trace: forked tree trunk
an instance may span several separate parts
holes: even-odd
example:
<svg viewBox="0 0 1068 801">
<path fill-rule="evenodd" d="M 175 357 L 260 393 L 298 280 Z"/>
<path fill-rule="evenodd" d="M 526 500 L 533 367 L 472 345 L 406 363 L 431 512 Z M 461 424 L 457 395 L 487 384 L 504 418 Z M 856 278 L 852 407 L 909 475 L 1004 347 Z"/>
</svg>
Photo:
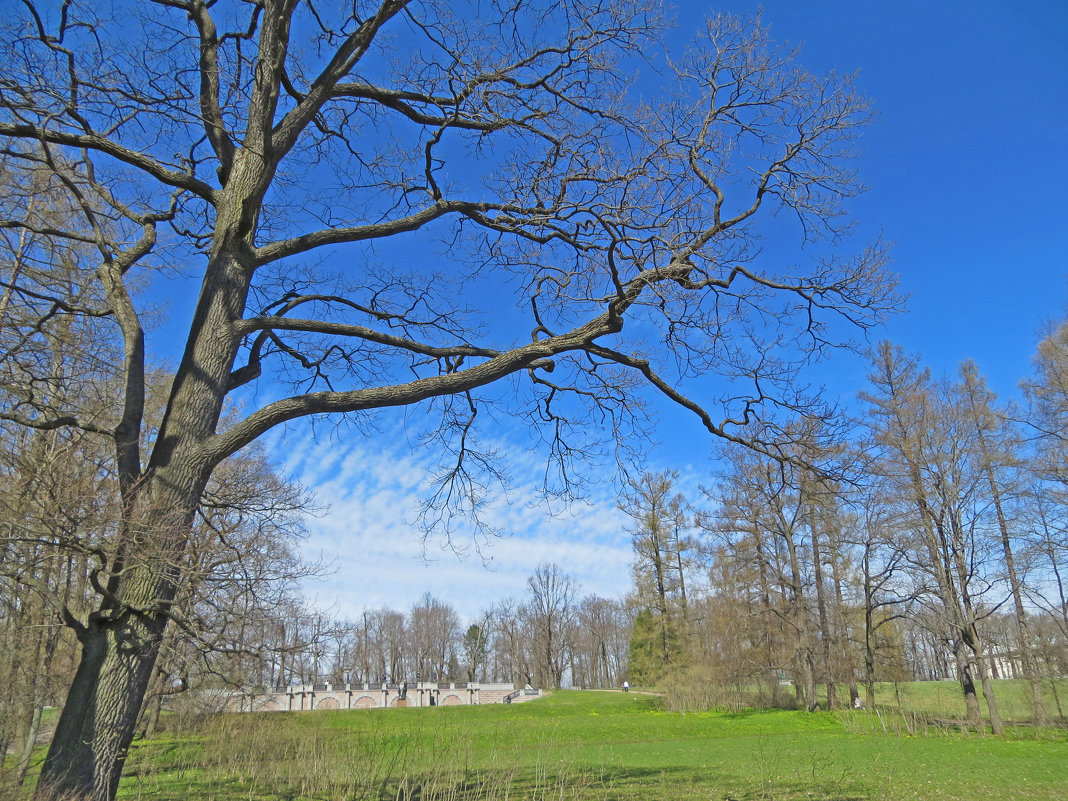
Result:
<svg viewBox="0 0 1068 801">
<path fill-rule="evenodd" d="M 973 623 L 966 632 L 965 641 L 974 656 L 974 663 L 978 671 L 991 725 L 992 732 L 997 735 L 1003 734 L 1003 726 L 993 688 L 986 665 L 985 655 L 982 646 L 976 627 Z"/>
<path fill-rule="evenodd" d="M 991 728 L 994 734 L 999 735 L 1004 733 L 1003 723 L 1001 718 L 989 673 L 985 668 L 984 662 L 981 659 L 978 663 L 981 677 L 981 684 L 983 689 L 984 697 L 987 703 L 989 717 L 991 722 Z"/>
<path fill-rule="evenodd" d="M 243 213 L 245 203 L 265 187 L 263 161 L 246 153 L 216 211 L 216 248 L 208 264 L 188 340 L 146 470 L 128 463 L 121 452 L 118 463 L 126 471 L 123 518 L 114 562 L 101 607 L 78 633 L 82 646 L 81 660 L 37 784 L 35 800 L 112 801 L 160 648 L 170 605 L 176 597 L 182 558 L 197 507 L 213 468 L 228 453 L 208 453 L 203 446 L 216 432 L 238 344 L 231 322 L 242 317 L 250 280 L 248 247 L 255 221 Z"/>
</svg>

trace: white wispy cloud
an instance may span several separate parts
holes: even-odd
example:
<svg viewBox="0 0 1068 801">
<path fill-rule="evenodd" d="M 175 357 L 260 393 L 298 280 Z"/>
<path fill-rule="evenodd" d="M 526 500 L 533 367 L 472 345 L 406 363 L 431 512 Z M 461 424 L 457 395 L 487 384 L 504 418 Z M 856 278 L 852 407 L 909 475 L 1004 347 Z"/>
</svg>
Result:
<svg viewBox="0 0 1068 801">
<path fill-rule="evenodd" d="M 294 429 L 272 437 L 272 451 L 280 456 L 283 470 L 312 490 L 328 512 L 308 521 L 307 556 L 330 560 L 337 570 L 330 576 L 307 584 L 305 591 L 316 606 L 330 609 L 337 617 L 356 617 L 363 609 L 382 607 L 407 609 L 426 591 L 451 604 L 465 617 L 472 618 L 495 601 L 524 594 L 527 578 L 541 562 L 556 562 L 582 585 L 582 592 L 616 597 L 626 592 L 630 582 L 631 548 L 627 517 L 616 508 L 616 495 L 609 483 L 593 488 L 588 497 L 552 514 L 540 500 L 539 487 L 545 465 L 525 449 L 507 459 L 511 480 L 508 491 L 493 492 L 481 514 L 484 524 L 505 536 L 478 540 L 472 527 L 458 527 L 448 535 L 434 535 L 425 540 L 418 522 L 420 503 L 426 496 L 427 478 L 436 463 L 429 452 L 410 451 L 405 437 L 385 434 L 371 438 L 314 437 L 305 430 Z"/>
</svg>

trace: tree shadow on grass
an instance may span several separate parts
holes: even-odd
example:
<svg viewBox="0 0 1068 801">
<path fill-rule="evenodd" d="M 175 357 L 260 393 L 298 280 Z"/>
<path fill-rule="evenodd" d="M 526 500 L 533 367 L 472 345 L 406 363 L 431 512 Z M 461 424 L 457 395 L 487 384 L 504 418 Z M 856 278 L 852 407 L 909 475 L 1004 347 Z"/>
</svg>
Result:
<svg viewBox="0 0 1068 801">
<path fill-rule="evenodd" d="M 564 798 L 580 801 L 584 799 L 603 801 L 673 801 L 690 798 L 718 801 L 786 801 L 793 798 L 809 801 L 868 801 L 871 796 L 838 780 L 812 781 L 782 778 L 754 779 L 748 783 L 740 781 L 738 777 L 684 767 L 650 768 L 628 768 L 622 765 L 578 769 L 565 765 L 551 771 L 539 768 L 510 771 L 504 769 L 497 775 L 481 771 L 451 782 L 442 782 L 440 776 L 408 777 L 382 788 L 377 801 L 471 801 L 489 798 Z"/>
</svg>

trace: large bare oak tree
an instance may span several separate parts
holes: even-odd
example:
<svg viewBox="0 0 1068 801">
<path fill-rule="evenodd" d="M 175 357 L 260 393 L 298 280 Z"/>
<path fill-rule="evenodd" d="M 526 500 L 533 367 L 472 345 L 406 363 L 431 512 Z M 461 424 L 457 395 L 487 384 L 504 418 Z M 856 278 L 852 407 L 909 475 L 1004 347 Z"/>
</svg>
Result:
<svg viewBox="0 0 1068 801">
<path fill-rule="evenodd" d="M 895 301 L 880 244 L 840 251 L 850 226 L 841 203 L 859 190 L 848 162 L 855 132 L 870 116 L 848 79 L 808 75 L 756 25 L 716 17 L 686 50 L 662 56 L 666 33 L 656 4 L 627 0 L 509 3 L 289 0 L 165 0 L 108 3 L 22 1 L 3 25 L 0 87 L 0 148 L 8 172 L 49 176 L 48 187 L 69 207 L 58 217 L 16 190 L 4 199 L 0 230 L 12 236 L 14 262 L 3 266 L 4 324 L 18 325 L 4 375 L 2 421 L 47 430 L 75 426 L 110 441 L 123 511 L 111 560 L 93 576 L 100 607 L 70 622 L 82 643 L 81 661 L 38 784 L 38 796 L 113 797 L 168 616 L 198 500 L 216 464 L 272 429 L 296 418 L 341 413 L 372 430 L 375 410 L 413 405 L 438 418 L 433 441 L 449 461 L 428 507 L 432 520 L 478 500 L 481 480 L 497 468 L 477 446 L 478 421 L 488 412 L 523 415 L 538 430 L 563 488 L 598 440 L 627 444 L 644 426 L 642 393 L 659 394 L 691 411 L 709 433 L 770 451 L 775 431 L 754 441 L 737 433 L 809 405 L 794 383 L 798 366 L 839 342 L 844 329 L 872 325 Z M 78 400 L 79 375 L 64 392 L 32 357 L 34 338 L 72 318 L 119 347 L 121 393 L 106 410 Z M 159 430 L 144 432 L 147 327 L 156 275 L 195 276 L 199 292 Z M 797 264 L 763 258 L 756 222 L 772 214 L 797 221 Z M 56 246 L 79 249 L 78 288 L 31 280 Z M 236 398 L 248 412 L 233 419 L 221 413 Z"/>
</svg>

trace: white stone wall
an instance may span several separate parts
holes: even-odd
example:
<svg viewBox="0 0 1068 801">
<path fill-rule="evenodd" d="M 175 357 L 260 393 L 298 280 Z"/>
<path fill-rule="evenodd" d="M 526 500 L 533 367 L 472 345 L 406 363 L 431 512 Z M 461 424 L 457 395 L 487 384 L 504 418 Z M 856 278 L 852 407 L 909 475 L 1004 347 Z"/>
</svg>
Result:
<svg viewBox="0 0 1068 801">
<path fill-rule="evenodd" d="M 528 690 L 516 691 L 513 684 L 493 683 L 421 683 L 408 683 L 404 693 L 399 684 L 295 685 L 284 690 L 256 693 L 233 693 L 227 706 L 230 711 L 300 711 L 387 708 L 404 706 L 415 707 L 468 705 L 526 701 L 540 696 L 540 691 Z"/>
</svg>

